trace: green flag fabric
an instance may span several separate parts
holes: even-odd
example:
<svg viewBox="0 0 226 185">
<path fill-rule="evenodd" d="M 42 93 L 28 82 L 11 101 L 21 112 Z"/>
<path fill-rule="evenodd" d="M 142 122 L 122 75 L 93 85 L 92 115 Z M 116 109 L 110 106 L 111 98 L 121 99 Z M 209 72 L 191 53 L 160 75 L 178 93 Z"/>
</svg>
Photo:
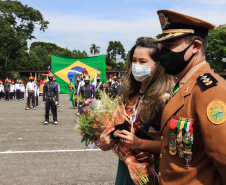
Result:
<svg viewBox="0 0 226 185">
<path fill-rule="evenodd" d="M 80 75 L 78 76 L 82 75 L 82 71 L 83 71 L 85 67 L 89 74 L 91 82 L 93 82 L 95 76 L 96 70 L 97 68 L 97 74 L 98 72 L 102 82 L 106 83 L 106 55 L 102 55 L 93 57 L 81 58 L 77 58 L 61 57 L 52 55 L 51 58 L 51 63 L 52 71 L 55 75 L 57 80 L 57 84 L 58 82 L 60 86 L 60 93 L 69 93 L 68 84 L 73 81 L 74 70 L 75 72 L 75 76 Z"/>
</svg>

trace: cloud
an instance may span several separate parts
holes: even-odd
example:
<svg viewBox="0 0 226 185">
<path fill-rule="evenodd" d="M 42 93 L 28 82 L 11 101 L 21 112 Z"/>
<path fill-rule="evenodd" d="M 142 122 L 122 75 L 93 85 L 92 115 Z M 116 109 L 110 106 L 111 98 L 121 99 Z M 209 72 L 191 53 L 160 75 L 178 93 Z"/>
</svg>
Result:
<svg viewBox="0 0 226 185">
<path fill-rule="evenodd" d="M 37 39 L 41 39 L 48 40 L 48 42 L 53 42 L 60 45 L 62 47 L 67 47 L 70 49 L 75 49 L 86 50 L 88 53 L 90 45 L 93 43 L 101 47 L 101 52 L 102 54 L 106 53 L 109 41 L 121 41 L 127 51 L 132 47 L 138 37 L 145 36 L 150 36 L 154 37 L 161 31 L 160 26 L 156 12 L 155 11 L 155 15 L 146 17 L 146 19 L 134 20 L 127 21 L 123 20 L 95 19 L 91 17 L 87 16 L 74 14 L 66 15 L 59 15 L 49 14 L 46 18 L 50 23 L 45 33 L 40 33 L 36 32 L 37 36 Z"/>
<path fill-rule="evenodd" d="M 159 2 L 155 1 L 155 4 L 143 0 L 139 3 L 143 3 L 142 6 L 133 7 L 129 6 L 118 16 L 109 16 L 119 12 L 121 10 L 113 10 L 107 14 L 100 13 L 96 11 L 95 12 L 91 11 L 89 12 L 84 10 L 84 13 L 74 11 L 66 13 L 60 13 L 60 11 L 43 11 L 44 18 L 50 22 L 49 26 L 45 33 L 35 32 L 37 39 L 32 41 L 51 42 L 71 50 L 78 49 L 81 51 L 85 50 L 89 54 L 89 49 L 93 43 L 100 47 L 101 54 L 106 54 L 109 41 L 121 41 L 127 52 L 134 44 L 137 38 L 143 36 L 149 36 L 154 37 L 161 32 L 159 21 L 156 12 L 159 9 L 168 9 L 186 14 L 205 20 L 217 25 L 225 24 L 226 11 L 224 10 L 226 4 L 225 0 L 198 0 L 200 1 L 193 0 L 185 1 L 175 0 L 171 3 L 167 3 L 168 1 Z M 134 0 L 130 3 L 138 3 L 138 0 Z"/>
</svg>

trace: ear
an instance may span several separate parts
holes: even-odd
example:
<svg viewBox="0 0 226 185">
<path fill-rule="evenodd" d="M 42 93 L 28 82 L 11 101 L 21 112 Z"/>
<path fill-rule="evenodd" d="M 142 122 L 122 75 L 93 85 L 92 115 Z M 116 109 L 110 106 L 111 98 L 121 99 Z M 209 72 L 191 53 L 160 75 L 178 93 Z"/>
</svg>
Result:
<svg viewBox="0 0 226 185">
<path fill-rule="evenodd" d="M 193 54 L 195 54 L 201 50 L 202 42 L 199 40 L 195 40 L 194 43 L 193 48 L 193 52 L 192 50 Z"/>
</svg>

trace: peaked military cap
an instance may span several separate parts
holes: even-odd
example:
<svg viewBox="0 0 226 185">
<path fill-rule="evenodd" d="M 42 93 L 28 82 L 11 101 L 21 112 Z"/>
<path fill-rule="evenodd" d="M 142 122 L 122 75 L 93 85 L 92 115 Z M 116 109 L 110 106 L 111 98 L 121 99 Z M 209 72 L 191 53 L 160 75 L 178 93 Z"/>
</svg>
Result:
<svg viewBox="0 0 226 185">
<path fill-rule="evenodd" d="M 197 18 L 193 17 L 187 15 L 172 11 L 162 9 L 164 10 L 158 10 L 157 13 L 158 14 L 162 30 L 162 34 L 159 35 L 156 41 L 157 42 L 165 41 L 171 39 L 183 36 L 190 34 L 198 35 L 203 37 L 208 35 L 208 31 L 214 29 L 216 26 L 210 23 Z"/>
</svg>

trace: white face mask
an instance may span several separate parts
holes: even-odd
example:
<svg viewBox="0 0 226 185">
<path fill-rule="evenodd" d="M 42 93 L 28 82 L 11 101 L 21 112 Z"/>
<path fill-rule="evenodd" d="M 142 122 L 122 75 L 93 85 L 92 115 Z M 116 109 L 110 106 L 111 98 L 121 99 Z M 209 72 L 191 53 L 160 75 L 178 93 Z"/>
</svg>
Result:
<svg viewBox="0 0 226 185">
<path fill-rule="evenodd" d="M 151 76 L 151 69 L 156 63 L 151 66 L 138 65 L 133 63 L 132 64 L 132 73 L 136 81 L 143 82 L 147 77 Z"/>
</svg>

